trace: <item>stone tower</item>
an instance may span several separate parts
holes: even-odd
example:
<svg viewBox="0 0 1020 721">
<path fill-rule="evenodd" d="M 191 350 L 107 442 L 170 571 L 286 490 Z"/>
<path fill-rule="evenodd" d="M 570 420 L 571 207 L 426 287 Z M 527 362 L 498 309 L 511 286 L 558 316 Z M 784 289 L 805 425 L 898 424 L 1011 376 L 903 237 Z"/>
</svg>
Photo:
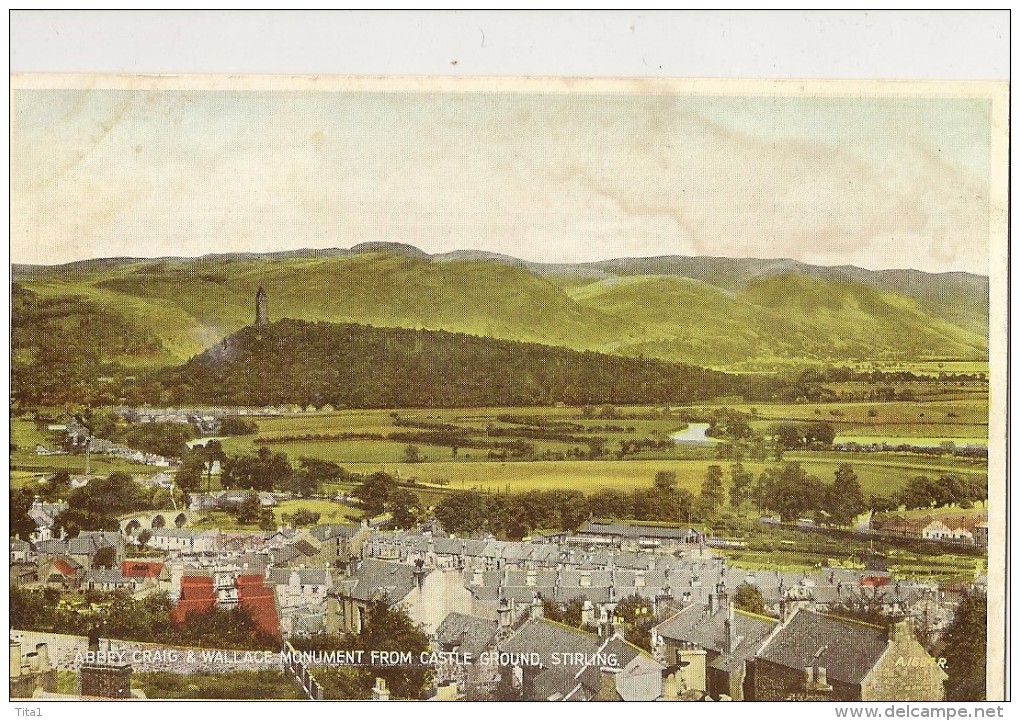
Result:
<svg viewBox="0 0 1020 721">
<path fill-rule="evenodd" d="M 255 325 L 258 327 L 265 326 L 269 324 L 267 303 L 268 297 L 264 288 L 260 286 L 256 294 L 255 301 Z"/>
</svg>

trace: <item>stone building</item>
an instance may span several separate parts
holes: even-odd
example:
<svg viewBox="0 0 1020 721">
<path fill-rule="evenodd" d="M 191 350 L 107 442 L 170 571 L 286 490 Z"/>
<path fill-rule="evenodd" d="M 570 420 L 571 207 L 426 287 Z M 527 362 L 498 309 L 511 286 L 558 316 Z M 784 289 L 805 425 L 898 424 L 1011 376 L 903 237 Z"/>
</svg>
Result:
<svg viewBox="0 0 1020 721">
<path fill-rule="evenodd" d="M 947 675 L 914 637 L 909 620 L 895 622 L 888 629 L 800 609 L 790 620 L 769 637 L 750 664 L 749 675 L 750 700 L 764 701 L 777 700 L 888 701 L 899 700 L 944 701 L 944 685 Z"/>
</svg>

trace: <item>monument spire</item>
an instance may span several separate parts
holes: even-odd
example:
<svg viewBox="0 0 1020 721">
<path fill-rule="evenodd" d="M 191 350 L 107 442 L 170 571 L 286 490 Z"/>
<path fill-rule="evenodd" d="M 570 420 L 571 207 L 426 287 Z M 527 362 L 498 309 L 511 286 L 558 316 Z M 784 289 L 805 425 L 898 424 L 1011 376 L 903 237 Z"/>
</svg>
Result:
<svg viewBox="0 0 1020 721">
<path fill-rule="evenodd" d="M 265 326 L 269 324 L 267 303 L 268 297 L 264 288 L 260 286 L 256 294 L 255 301 L 255 326 L 260 327 Z"/>
</svg>

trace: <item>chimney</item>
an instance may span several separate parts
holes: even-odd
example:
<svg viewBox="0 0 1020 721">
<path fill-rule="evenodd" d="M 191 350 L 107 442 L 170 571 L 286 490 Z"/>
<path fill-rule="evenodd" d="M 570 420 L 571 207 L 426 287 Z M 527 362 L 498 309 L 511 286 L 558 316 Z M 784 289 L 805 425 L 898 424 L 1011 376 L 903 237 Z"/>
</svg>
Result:
<svg viewBox="0 0 1020 721">
<path fill-rule="evenodd" d="M 677 672 L 668 672 L 663 673 L 661 701 L 675 701 L 679 700 Z"/>
<path fill-rule="evenodd" d="M 375 685 L 372 689 L 372 700 L 381 701 L 389 701 L 390 695 L 385 679 L 376 676 Z"/>
<path fill-rule="evenodd" d="M 535 592 L 530 607 L 530 618 L 540 619 L 544 618 L 544 609 L 542 599 L 539 593 Z"/>
<path fill-rule="evenodd" d="M 512 624 L 512 614 L 510 606 L 506 598 L 501 598 L 497 606 L 497 617 L 499 628 L 509 628 Z"/>
<path fill-rule="evenodd" d="M 818 667 L 816 671 L 816 690 L 831 690 L 832 687 L 827 683 L 827 672 L 825 667 Z"/>
<path fill-rule="evenodd" d="M 890 642 L 897 643 L 901 643 L 908 640 L 912 637 L 912 625 L 909 618 L 903 618 L 890 624 L 888 635 Z"/>
<path fill-rule="evenodd" d="M 727 614 L 724 623 L 724 651 L 728 653 L 732 653 L 737 644 L 737 640 L 735 634 L 734 614 L 732 606 L 727 607 Z"/>
<path fill-rule="evenodd" d="M 708 597 L 708 611 L 709 615 L 714 615 L 718 609 L 718 596 L 714 593 L 710 593 Z"/>
<path fill-rule="evenodd" d="M 424 581 L 429 572 L 424 567 L 424 561 L 420 558 L 415 561 L 414 577 L 415 579 L 418 590 L 422 590 L 424 585 Z"/>
<path fill-rule="evenodd" d="M 22 668 L 21 649 L 20 643 L 11 640 L 10 645 L 10 677 L 15 678 L 20 677 Z"/>
</svg>

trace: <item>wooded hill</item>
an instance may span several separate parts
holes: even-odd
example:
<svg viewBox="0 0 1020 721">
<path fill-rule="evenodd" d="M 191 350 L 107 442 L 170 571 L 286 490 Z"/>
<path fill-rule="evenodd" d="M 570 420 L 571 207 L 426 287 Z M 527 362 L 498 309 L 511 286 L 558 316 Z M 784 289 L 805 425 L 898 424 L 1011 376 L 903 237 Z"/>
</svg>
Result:
<svg viewBox="0 0 1020 721">
<path fill-rule="evenodd" d="M 506 341 L 449 332 L 284 320 L 261 327 L 247 327 L 179 367 L 159 372 L 165 400 L 174 403 L 209 403 L 256 406 L 286 404 L 365 408 L 504 406 L 546 405 L 561 402 L 569 405 L 688 402 L 723 396 L 740 396 L 748 400 L 768 399 L 775 390 L 777 381 L 761 376 L 739 376 L 682 364 L 577 351 L 545 345 Z"/>
</svg>

